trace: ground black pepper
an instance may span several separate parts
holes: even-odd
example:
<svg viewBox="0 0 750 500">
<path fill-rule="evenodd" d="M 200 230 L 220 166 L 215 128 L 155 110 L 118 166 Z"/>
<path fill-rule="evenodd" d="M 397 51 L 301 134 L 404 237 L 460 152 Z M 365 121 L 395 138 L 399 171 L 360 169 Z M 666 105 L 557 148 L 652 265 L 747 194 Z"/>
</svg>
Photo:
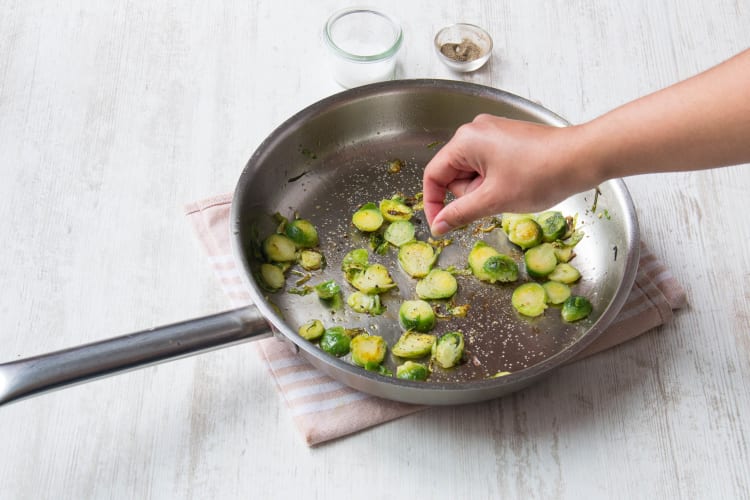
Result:
<svg viewBox="0 0 750 500">
<path fill-rule="evenodd" d="M 441 45 L 440 50 L 445 56 L 453 60 L 462 62 L 471 61 L 479 58 L 482 54 L 481 48 L 469 39 L 462 39 L 461 43 L 445 43 Z"/>
</svg>

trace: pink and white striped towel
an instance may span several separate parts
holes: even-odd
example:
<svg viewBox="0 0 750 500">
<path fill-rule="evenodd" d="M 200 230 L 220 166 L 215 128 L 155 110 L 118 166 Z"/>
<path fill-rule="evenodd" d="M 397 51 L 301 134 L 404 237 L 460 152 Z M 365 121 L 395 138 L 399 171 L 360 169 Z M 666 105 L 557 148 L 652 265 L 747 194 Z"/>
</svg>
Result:
<svg viewBox="0 0 750 500">
<path fill-rule="evenodd" d="M 268 337 L 255 343 L 280 393 L 290 410 L 293 420 L 308 445 L 315 445 L 403 416 L 422 410 L 424 406 L 411 405 L 385 400 L 356 391 L 323 374 L 290 349 L 287 343 Z M 686 297 L 683 289 L 664 265 L 642 244 L 638 271 L 634 286 L 623 309 L 608 330 L 574 360 L 580 359 L 622 343 L 671 320 L 674 310 L 685 305 Z M 187 204 L 186 212 L 208 257 L 209 262 L 234 307 L 248 305 L 252 301 L 231 253 L 229 221 L 231 193 Z"/>
</svg>

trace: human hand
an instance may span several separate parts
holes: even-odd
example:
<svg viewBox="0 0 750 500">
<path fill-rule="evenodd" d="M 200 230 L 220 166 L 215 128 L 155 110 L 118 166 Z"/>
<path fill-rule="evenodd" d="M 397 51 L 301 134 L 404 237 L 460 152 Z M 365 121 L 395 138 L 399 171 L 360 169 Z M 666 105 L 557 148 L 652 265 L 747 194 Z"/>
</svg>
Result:
<svg viewBox="0 0 750 500">
<path fill-rule="evenodd" d="M 576 127 L 560 128 L 480 114 L 471 123 L 461 126 L 450 141 L 438 152 L 425 168 L 423 179 L 424 210 L 433 235 L 438 236 L 481 217 L 506 211 L 531 212 L 543 210 L 575 193 L 596 185 L 595 174 L 574 161 L 579 142 Z M 456 199 L 445 205 L 446 192 L 454 193 Z"/>
</svg>

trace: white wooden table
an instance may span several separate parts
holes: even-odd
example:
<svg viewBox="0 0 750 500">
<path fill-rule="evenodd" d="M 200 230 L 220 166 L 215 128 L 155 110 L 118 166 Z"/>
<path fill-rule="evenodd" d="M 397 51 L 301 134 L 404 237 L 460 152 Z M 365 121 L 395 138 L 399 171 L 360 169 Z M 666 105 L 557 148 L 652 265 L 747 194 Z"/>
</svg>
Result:
<svg viewBox="0 0 750 500">
<path fill-rule="evenodd" d="M 545 382 L 499 401 L 430 410 L 312 449 L 307 448 L 292 427 L 291 418 L 249 344 L 117 376 L 0 408 L 0 498 L 351 498 L 355 493 L 368 498 L 750 498 L 750 281 L 749 166 L 721 170 L 627 179 L 642 224 L 642 237 L 685 286 L 690 304 L 672 323 L 623 346 L 562 369 Z M 320 29 L 329 13 L 346 4 L 333 1 L 120 2 L 4 0 L 0 12 L 0 362 L 224 310 L 228 306 L 181 212 L 185 202 L 231 190 L 251 152 L 274 127 L 303 107 L 340 90 L 326 70 Z M 747 0 L 602 2 L 385 0 L 377 5 L 401 18 L 405 35 L 398 76 L 457 78 L 498 87 L 540 102 L 573 122 L 585 121 L 622 103 L 696 73 L 750 46 L 750 4 Z M 489 66 L 469 76 L 454 75 L 438 63 L 430 42 L 439 26 L 463 20 L 486 27 L 497 44 Z"/>
</svg>

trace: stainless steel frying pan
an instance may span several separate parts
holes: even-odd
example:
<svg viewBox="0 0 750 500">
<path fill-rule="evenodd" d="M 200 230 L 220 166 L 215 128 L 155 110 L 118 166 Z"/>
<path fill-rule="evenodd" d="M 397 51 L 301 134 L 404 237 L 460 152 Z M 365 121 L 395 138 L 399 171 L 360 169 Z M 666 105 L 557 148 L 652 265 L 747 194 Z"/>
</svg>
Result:
<svg viewBox="0 0 750 500">
<path fill-rule="evenodd" d="M 343 309 L 327 310 L 314 294 L 265 293 L 253 278 L 259 264 L 249 249 L 256 237 L 274 231 L 273 213 L 291 216 L 296 212 L 316 224 L 329 266 L 313 274 L 311 284 L 332 278 L 343 284 L 339 261 L 350 249 L 367 246 L 367 240 L 350 226 L 351 213 L 362 203 L 421 191 L 422 168 L 459 125 L 472 120 L 477 114 L 485 113 L 565 127 L 565 120 L 533 102 L 496 89 L 456 81 L 410 80 L 381 83 L 348 90 L 313 104 L 281 125 L 262 143 L 247 164 L 237 184 L 231 212 L 232 243 L 236 261 L 242 268 L 255 305 L 206 317 L 0 365 L 0 405 L 89 380 L 265 336 L 273 332 L 323 372 L 356 389 L 389 399 L 422 404 L 459 404 L 499 397 L 531 384 L 572 358 L 603 332 L 621 308 L 634 281 L 638 255 L 638 227 L 631 199 L 622 180 L 609 181 L 599 186 L 599 194 L 581 193 L 555 207 L 567 214 L 577 214 L 587 236 L 577 245 L 575 263 L 583 275 L 575 290 L 591 299 L 595 310 L 587 320 L 565 325 L 553 311 L 534 321 L 517 316 L 510 305 L 511 287 L 491 286 L 461 275 L 455 303 L 471 305 L 467 317 L 439 321 L 436 332 L 460 329 L 467 339 L 467 361 L 456 369 L 433 372 L 428 382 L 410 382 L 365 371 L 346 360 L 332 357 L 296 334 L 299 324 L 316 317 L 330 325 L 337 324 L 379 333 L 392 345 L 401 333 L 396 317 L 400 300 L 414 296 L 414 281 L 398 271 L 393 250 L 371 258 L 388 266 L 400 287 L 384 296 L 385 314 L 372 317 Z M 439 266 L 464 267 L 469 247 L 480 237 L 509 253 L 516 252 L 499 231 L 478 232 L 469 227 L 453 235 L 454 242 L 440 255 Z M 417 217 L 417 236 L 424 240 L 429 234 L 424 218 Z M 398 173 L 388 171 L 388 161 L 399 158 L 403 166 Z M 503 370 L 512 374 L 497 378 L 490 377 Z M 397 360 L 389 358 L 385 362 L 392 367 Z"/>
</svg>

